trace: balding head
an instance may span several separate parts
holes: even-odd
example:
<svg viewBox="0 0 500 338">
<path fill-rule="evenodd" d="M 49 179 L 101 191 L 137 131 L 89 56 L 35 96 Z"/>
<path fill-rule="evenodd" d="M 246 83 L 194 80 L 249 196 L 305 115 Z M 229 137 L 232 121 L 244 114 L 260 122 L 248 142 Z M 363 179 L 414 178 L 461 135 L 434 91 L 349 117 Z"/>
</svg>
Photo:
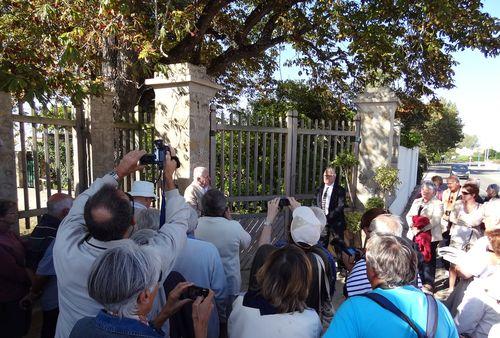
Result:
<svg viewBox="0 0 500 338">
<path fill-rule="evenodd" d="M 48 214 L 52 216 L 62 220 L 68 213 L 72 206 L 73 202 L 73 198 L 69 195 L 62 193 L 57 193 L 50 196 L 47 202 L 47 210 Z"/>
<path fill-rule="evenodd" d="M 402 236 L 402 232 L 403 228 L 402 225 L 401 218 L 398 216 L 390 214 L 384 214 L 376 217 L 370 224 L 369 230 L 370 234 L 376 234 L 378 235 L 383 234 L 394 235 L 400 237 Z"/>
</svg>

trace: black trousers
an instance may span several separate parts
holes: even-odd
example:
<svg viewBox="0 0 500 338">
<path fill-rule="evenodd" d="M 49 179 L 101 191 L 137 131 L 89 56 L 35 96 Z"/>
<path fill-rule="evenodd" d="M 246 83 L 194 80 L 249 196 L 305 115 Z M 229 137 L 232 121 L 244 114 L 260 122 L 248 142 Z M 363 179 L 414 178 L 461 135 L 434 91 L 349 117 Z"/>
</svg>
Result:
<svg viewBox="0 0 500 338">
<path fill-rule="evenodd" d="M 20 300 L 14 300 L 16 301 L 4 302 L 0 303 L 0 335 L 3 337 L 16 338 L 21 337 L 28 333 L 31 323 L 31 308 L 27 310 L 20 308 L 19 303 Z"/>
<path fill-rule="evenodd" d="M 54 338 L 57 322 L 59 311 L 58 307 L 54 309 L 46 311 L 43 311 L 43 321 L 40 338 Z"/>
<path fill-rule="evenodd" d="M 431 243 L 431 255 L 432 253 L 431 260 L 428 262 L 423 262 L 420 269 L 419 273 L 422 281 L 422 284 L 428 284 L 432 286 L 434 286 L 436 267 L 436 255 L 437 247 L 439 243 L 440 242 L 436 241 Z"/>
</svg>

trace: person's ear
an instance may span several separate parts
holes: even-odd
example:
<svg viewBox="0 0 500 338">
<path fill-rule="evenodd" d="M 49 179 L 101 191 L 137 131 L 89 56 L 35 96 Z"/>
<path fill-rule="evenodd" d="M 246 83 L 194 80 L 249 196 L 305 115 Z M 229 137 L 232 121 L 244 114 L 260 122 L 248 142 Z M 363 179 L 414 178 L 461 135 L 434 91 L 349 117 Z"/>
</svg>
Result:
<svg viewBox="0 0 500 338">
<path fill-rule="evenodd" d="M 137 300 L 137 304 L 140 305 L 148 304 L 150 301 L 151 293 L 146 289 L 147 290 L 143 290 L 138 296 Z"/>
</svg>

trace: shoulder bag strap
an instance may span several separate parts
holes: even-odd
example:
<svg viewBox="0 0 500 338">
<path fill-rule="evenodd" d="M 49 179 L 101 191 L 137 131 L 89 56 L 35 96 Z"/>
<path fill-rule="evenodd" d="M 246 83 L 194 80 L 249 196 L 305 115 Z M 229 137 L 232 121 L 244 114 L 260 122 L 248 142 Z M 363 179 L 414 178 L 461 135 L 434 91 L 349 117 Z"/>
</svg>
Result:
<svg viewBox="0 0 500 338">
<path fill-rule="evenodd" d="M 403 320 L 408 323 L 408 324 L 417 334 L 417 338 L 426 338 L 426 335 L 422 334 L 421 330 L 419 330 L 410 318 L 409 318 L 402 312 L 391 302 L 385 297 L 377 293 L 372 292 L 360 295 L 367 298 L 368 298 L 375 302 L 382 307 L 396 315 Z"/>
<path fill-rule="evenodd" d="M 429 338 L 434 338 L 437 330 L 438 316 L 438 308 L 437 303 L 435 299 L 432 295 L 428 294 L 426 294 L 427 302 L 428 303 L 427 314 L 426 336 Z"/>
<path fill-rule="evenodd" d="M 315 253 L 313 253 L 317 262 L 318 266 L 318 270 L 321 271 L 321 274 L 325 283 L 326 291 L 328 298 L 329 300 L 330 298 L 330 285 L 327 274 L 326 273 L 326 268 L 323 260 L 321 256 Z M 318 279 L 319 281 L 320 291 L 321 289 L 321 277 L 320 275 Z"/>
</svg>

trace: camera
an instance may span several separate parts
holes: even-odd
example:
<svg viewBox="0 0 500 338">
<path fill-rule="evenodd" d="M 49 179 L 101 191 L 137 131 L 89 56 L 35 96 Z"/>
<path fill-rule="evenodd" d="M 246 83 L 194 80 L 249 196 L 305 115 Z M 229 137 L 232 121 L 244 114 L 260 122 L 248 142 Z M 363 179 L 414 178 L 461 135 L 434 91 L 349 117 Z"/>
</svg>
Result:
<svg viewBox="0 0 500 338">
<path fill-rule="evenodd" d="M 282 208 L 286 206 L 290 206 L 290 202 L 288 198 L 287 197 L 283 197 L 281 198 L 280 198 L 278 206 L 280 207 L 278 208 Z"/>
<path fill-rule="evenodd" d="M 204 298 L 206 298 L 207 297 L 209 293 L 209 289 L 200 287 L 193 285 L 191 286 L 189 286 L 185 292 L 183 294 L 185 298 L 188 298 L 194 300 L 199 296 L 201 296 Z"/>
<path fill-rule="evenodd" d="M 163 140 L 159 139 L 153 142 L 153 154 L 147 154 L 143 155 L 140 159 L 140 164 L 142 165 L 153 164 L 157 165 L 160 170 L 164 169 L 163 168 L 166 152 L 171 153 L 170 147 L 164 144 Z M 180 167 L 180 162 L 177 156 L 171 156 L 172 160 L 175 160 L 178 168 Z"/>
</svg>

